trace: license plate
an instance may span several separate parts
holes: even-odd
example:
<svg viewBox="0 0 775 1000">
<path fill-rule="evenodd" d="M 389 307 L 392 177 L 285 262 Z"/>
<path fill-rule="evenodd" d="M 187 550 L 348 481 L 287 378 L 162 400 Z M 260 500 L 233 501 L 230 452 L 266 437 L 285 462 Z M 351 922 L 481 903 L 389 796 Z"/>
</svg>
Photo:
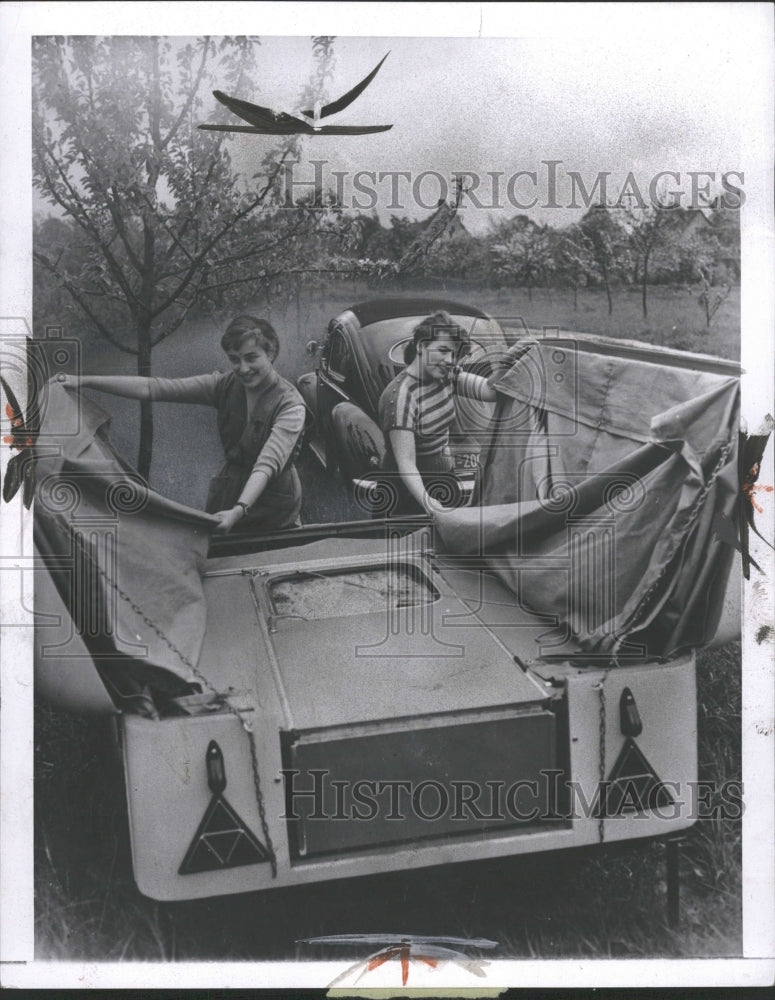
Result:
<svg viewBox="0 0 775 1000">
<path fill-rule="evenodd" d="M 458 470 L 466 470 L 475 471 L 478 467 L 478 453 L 464 453 L 455 455 L 455 468 Z"/>
</svg>

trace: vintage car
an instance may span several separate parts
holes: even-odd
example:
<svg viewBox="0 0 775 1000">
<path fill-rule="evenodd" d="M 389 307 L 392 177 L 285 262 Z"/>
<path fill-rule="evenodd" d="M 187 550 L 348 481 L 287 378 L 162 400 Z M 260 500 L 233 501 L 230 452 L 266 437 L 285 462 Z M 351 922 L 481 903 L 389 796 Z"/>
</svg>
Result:
<svg viewBox="0 0 775 1000">
<path fill-rule="evenodd" d="M 339 471 L 346 484 L 370 475 L 381 467 L 384 455 L 383 435 L 378 423 L 377 411 L 380 395 L 392 378 L 404 367 L 403 349 L 420 320 L 439 310 L 445 310 L 471 337 L 471 350 L 459 360 L 464 369 L 490 372 L 493 357 L 507 348 L 507 341 L 497 321 L 477 308 L 444 299 L 396 297 L 366 301 L 352 306 L 331 320 L 322 342 L 310 341 L 307 346 L 308 353 L 320 361 L 315 371 L 300 376 L 296 384 L 315 419 L 313 435 L 308 444 L 323 467 L 332 472 Z M 486 423 L 487 404 L 480 404 L 485 417 L 480 421 L 458 411 L 458 426 L 451 436 L 451 448 L 456 462 L 456 474 L 461 483 L 466 499 L 471 499 L 482 441 L 477 439 L 476 428 Z"/>
<path fill-rule="evenodd" d="M 38 459 L 36 507 L 37 694 L 67 708 L 113 715 L 124 768 L 135 879 L 142 893 L 159 900 L 183 900 L 393 871 L 679 834 L 698 818 L 695 648 L 733 636 L 740 614 L 735 592 L 723 626 L 739 509 L 738 371 L 732 363 L 648 347 L 566 335 L 535 340 L 497 382 L 501 395 L 480 448 L 480 502 L 439 516 L 309 526 L 264 537 L 210 539 L 213 519 L 157 495 L 113 453 L 105 433 L 106 416 L 92 403 L 49 382 L 40 437 L 52 444 Z M 322 456 L 338 462 L 334 415 L 343 404 L 371 414 L 380 388 L 395 370 L 391 350 L 429 305 L 391 303 L 350 310 L 332 323 L 317 384 Z M 502 346 L 500 327 L 483 314 L 451 308 L 483 344 Z"/>
</svg>

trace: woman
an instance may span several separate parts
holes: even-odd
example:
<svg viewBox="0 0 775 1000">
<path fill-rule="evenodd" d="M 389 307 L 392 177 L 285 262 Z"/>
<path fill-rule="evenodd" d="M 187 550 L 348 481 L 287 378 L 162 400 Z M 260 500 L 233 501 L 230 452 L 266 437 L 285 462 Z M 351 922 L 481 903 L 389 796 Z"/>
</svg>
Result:
<svg viewBox="0 0 775 1000">
<path fill-rule="evenodd" d="M 385 438 L 386 455 L 385 470 L 398 474 L 394 479 L 398 502 L 392 513 L 438 512 L 446 507 L 439 498 L 443 496 L 449 506 L 454 506 L 460 495 L 449 445 L 450 429 L 456 419 L 453 392 L 487 402 L 496 400 L 496 394 L 483 377 L 458 371 L 456 362 L 469 345 L 468 334 L 446 312 L 440 311 L 421 321 L 404 350 L 405 368 L 391 381 L 382 394 L 379 403 L 379 419 Z"/>
<path fill-rule="evenodd" d="M 250 316 L 239 316 L 230 323 L 220 342 L 232 368 L 231 372 L 174 379 L 136 376 L 85 376 L 68 378 L 65 383 L 77 388 L 95 389 L 128 398 L 213 405 L 217 410 L 218 429 L 227 461 L 211 482 L 205 509 L 218 519 L 217 532 L 225 533 L 235 529 L 242 533 L 299 526 L 302 492 L 294 462 L 307 411 L 299 392 L 275 371 L 273 363 L 280 349 L 277 334 L 269 322 Z"/>
</svg>

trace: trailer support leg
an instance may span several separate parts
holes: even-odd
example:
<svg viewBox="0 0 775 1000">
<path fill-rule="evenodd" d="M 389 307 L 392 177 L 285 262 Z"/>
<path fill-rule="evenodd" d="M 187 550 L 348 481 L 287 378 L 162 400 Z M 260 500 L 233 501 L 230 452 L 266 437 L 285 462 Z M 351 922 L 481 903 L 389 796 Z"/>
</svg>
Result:
<svg viewBox="0 0 775 1000">
<path fill-rule="evenodd" d="M 678 836 L 667 837 L 666 853 L 667 916 L 669 927 L 676 928 L 680 923 L 680 855 L 683 838 Z"/>
</svg>

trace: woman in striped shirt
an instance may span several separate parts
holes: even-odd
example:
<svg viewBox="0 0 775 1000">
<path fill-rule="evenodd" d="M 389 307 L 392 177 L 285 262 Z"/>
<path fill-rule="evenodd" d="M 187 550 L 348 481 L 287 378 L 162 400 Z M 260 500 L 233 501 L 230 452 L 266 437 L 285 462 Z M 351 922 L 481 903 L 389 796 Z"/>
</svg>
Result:
<svg viewBox="0 0 775 1000">
<path fill-rule="evenodd" d="M 469 344 L 468 334 L 446 312 L 440 311 L 424 319 L 416 328 L 404 351 L 405 368 L 391 381 L 382 394 L 379 403 L 379 419 L 385 438 L 386 454 L 385 471 L 398 474 L 391 479 L 396 488 L 397 504 L 391 512 L 397 514 L 425 511 L 431 513 L 444 509 L 443 496 L 452 506 L 459 497 L 459 489 L 454 473 L 454 462 L 449 448 L 450 429 L 455 419 L 453 392 L 487 402 L 495 400 L 496 394 L 483 377 L 457 370 L 456 363 Z"/>
</svg>

